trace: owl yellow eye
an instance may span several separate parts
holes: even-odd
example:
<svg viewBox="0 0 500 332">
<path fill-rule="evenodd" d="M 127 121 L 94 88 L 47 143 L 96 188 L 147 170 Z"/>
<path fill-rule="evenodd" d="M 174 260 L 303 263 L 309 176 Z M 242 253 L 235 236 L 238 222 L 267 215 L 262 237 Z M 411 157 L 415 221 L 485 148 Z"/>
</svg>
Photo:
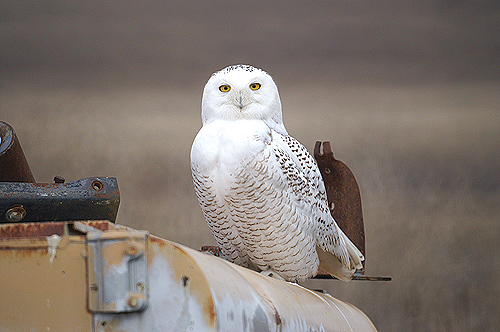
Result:
<svg viewBox="0 0 500 332">
<path fill-rule="evenodd" d="M 253 90 L 258 90 L 261 86 L 261 84 L 259 83 L 254 83 L 250 84 L 250 89 Z"/>
<path fill-rule="evenodd" d="M 227 85 L 221 85 L 219 88 L 220 91 L 223 92 L 229 92 L 231 90 L 231 86 Z"/>
</svg>

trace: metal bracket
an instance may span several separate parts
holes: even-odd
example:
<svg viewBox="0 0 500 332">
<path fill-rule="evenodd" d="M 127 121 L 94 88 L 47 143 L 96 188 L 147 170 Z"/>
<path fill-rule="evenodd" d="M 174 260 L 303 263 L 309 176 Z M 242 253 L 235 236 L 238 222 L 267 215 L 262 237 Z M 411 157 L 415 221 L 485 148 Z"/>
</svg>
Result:
<svg viewBox="0 0 500 332">
<path fill-rule="evenodd" d="M 139 311 L 146 308 L 148 300 L 147 259 L 147 243 L 148 231 L 122 230 L 99 231 L 87 232 L 88 309 L 92 312 L 109 313 L 122 313 Z"/>
<path fill-rule="evenodd" d="M 96 177 L 83 179 L 66 183 L 40 183 L 0 182 L 0 223 L 9 222 L 42 222 L 88 220 L 104 220 L 115 221 L 119 205 L 120 195 L 116 178 L 110 177 Z"/>
<path fill-rule="evenodd" d="M 361 197 L 359 188 L 357 182 L 353 173 L 345 164 L 334 157 L 329 141 L 317 141 L 314 150 L 314 156 L 317 162 L 324 181 L 331 213 L 338 225 L 362 253 L 366 259 L 364 227 L 361 203 Z"/>
</svg>

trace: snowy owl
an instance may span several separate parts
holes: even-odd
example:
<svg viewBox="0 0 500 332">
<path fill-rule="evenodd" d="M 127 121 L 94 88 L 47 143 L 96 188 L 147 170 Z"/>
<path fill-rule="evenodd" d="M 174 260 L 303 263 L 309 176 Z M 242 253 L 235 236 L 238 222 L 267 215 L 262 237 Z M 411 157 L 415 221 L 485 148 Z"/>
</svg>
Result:
<svg viewBox="0 0 500 332">
<path fill-rule="evenodd" d="M 363 255 L 337 225 L 330 213 L 324 184 L 316 162 L 304 146 L 288 134 L 283 123 L 280 97 L 276 85 L 270 75 L 260 69 L 247 65 L 234 65 L 213 73 L 204 89 L 202 103 L 202 126 L 193 143 L 191 151 L 191 166 L 195 191 L 204 216 L 221 250 L 222 257 L 234 263 L 270 274 L 274 273 L 288 281 L 299 282 L 316 275 L 319 267 L 334 276 L 345 281 L 350 280 L 356 269 L 362 267 Z"/>
</svg>

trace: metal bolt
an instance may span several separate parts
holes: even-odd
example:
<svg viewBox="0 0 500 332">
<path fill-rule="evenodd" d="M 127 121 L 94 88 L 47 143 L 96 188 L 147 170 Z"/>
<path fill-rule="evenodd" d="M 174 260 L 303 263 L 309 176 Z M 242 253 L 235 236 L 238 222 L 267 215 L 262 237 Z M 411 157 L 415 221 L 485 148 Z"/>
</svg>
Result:
<svg viewBox="0 0 500 332">
<path fill-rule="evenodd" d="M 129 297 L 127 302 L 130 307 L 134 308 L 138 306 L 140 302 L 139 298 L 136 296 L 133 295 Z"/>
<path fill-rule="evenodd" d="M 97 284 L 93 283 L 95 284 L 93 284 L 90 286 L 90 290 L 94 292 L 97 291 L 98 291 L 98 287 Z"/>
<path fill-rule="evenodd" d="M 126 252 L 125 250 L 126 255 L 130 256 L 134 256 L 135 255 L 138 253 L 138 249 L 134 246 L 129 246 L 126 250 Z"/>
<path fill-rule="evenodd" d="M 104 184 L 101 181 L 97 180 L 93 180 L 91 183 L 91 188 L 96 191 L 100 191 L 104 188 Z"/>
<path fill-rule="evenodd" d="M 143 292 L 145 290 L 145 286 L 144 283 L 140 282 L 139 281 L 136 285 L 136 287 L 139 292 Z"/>
<path fill-rule="evenodd" d="M 8 222 L 18 222 L 22 220 L 26 215 L 26 210 L 22 207 L 24 206 L 12 206 L 5 214 L 5 216 Z"/>
<path fill-rule="evenodd" d="M 55 176 L 53 180 L 54 180 L 54 183 L 58 184 L 62 184 L 65 183 L 65 178 L 61 176 Z"/>
</svg>

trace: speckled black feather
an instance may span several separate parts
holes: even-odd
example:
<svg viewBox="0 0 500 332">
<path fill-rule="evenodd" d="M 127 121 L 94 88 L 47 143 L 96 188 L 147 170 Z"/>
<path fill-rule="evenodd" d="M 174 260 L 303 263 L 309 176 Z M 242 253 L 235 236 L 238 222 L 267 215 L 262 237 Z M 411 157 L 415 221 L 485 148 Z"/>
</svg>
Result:
<svg viewBox="0 0 500 332">
<path fill-rule="evenodd" d="M 232 65 L 225 68 L 212 74 L 212 76 L 219 74 L 224 74 L 229 72 L 233 70 L 241 69 L 249 72 L 258 71 L 259 71 L 263 72 L 267 74 L 266 72 L 261 69 L 254 67 L 250 65 L 240 64 L 236 65 Z"/>
</svg>

